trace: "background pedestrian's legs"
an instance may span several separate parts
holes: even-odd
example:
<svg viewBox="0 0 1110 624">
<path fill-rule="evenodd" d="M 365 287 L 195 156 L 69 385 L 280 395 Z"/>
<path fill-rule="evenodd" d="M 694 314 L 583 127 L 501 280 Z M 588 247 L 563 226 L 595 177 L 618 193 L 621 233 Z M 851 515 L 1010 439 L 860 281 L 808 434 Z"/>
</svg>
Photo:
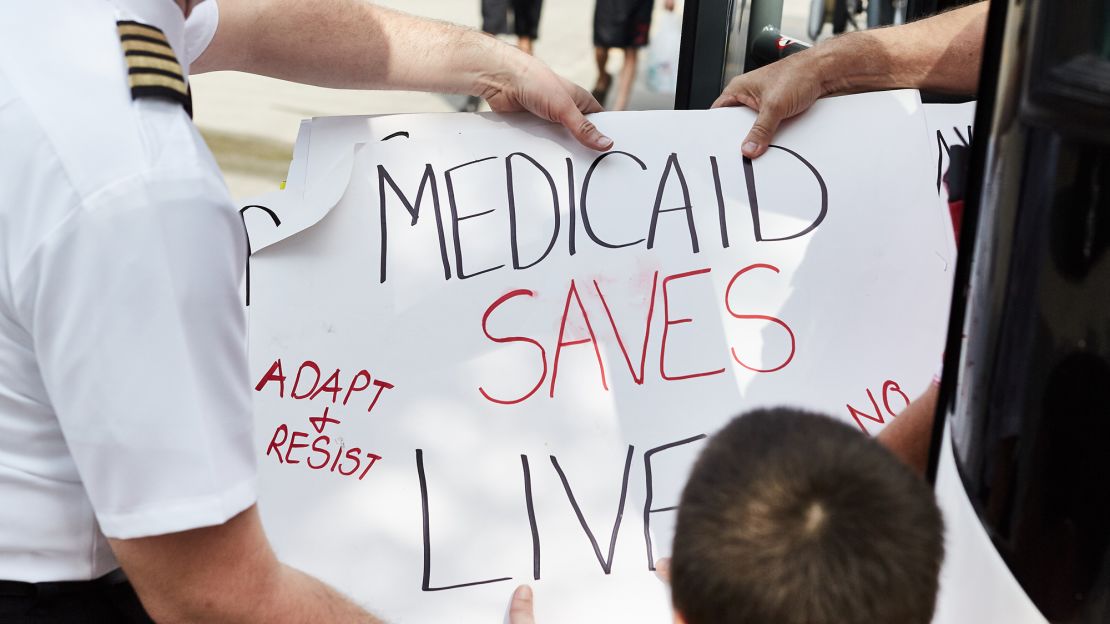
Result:
<svg viewBox="0 0 1110 624">
<path fill-rule="evenodd" d="M 539 25 L 542 11 L 542 0 L 512 0 L 511 4 L 514 17 L 514 29 L 518 39 L 518 48 L 528 54 L 533 54 L 534 43 L 538 36 Z"/>
<path fill-rule="evenodd" d="M 637 69 L 639 48 L 635 47 L 624 48 L 624 61 L 619 75 L 617 96 L 612 110 L 619 111 L 626 110 L 634 82 L 636 77 Z"/>
<path fill-rule="evenodd" d="M 607 73 L 606 67 L 609 56 L 609 48 L 600 46 L 595 47 L 595 59 L 597 64 L 598 74 L 598 78 L 592 93 L 597 101 L 604 106 L 612 81 L 612 76 Z"/>
<path fill-rule="evenodd" d="M 508 0 L 482 0 L 481 4 L 482 22 L 482 27 L 483 31 L 495 35 L 509 33 L 508 13 L 509 5 Z"/>
</svg>

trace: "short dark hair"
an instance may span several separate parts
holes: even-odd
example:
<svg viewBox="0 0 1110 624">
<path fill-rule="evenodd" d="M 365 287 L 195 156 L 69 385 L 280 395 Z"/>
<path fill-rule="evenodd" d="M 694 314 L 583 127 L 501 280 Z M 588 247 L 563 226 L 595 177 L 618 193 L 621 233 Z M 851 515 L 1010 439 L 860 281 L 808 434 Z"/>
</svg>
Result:
<svg viewBox="0 0 1110 624">
<path fill-rule="evenodd" d="M 693 468 L 678 509 L 671 568 L 672 596 L 675 608 L 689 624 L 927 624 L 932 620 L 943 552 L 943 523 L 931 489 L 887 450 L 853 428 L 827 417 L 792 409 L 757 410 L 736 418 L 710 439 Z"/>
</svg>

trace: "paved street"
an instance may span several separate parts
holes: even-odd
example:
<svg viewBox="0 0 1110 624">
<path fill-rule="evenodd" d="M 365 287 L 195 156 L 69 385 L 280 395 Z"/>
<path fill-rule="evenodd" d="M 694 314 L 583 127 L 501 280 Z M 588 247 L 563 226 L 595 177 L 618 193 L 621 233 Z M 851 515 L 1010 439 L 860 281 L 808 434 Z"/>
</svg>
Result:
<svg viewBox="0 0 1110 624">
<path fill-rule="evenodd" d="M 196 121 L 220 163 L 234 196 L 244 197 L 276 189 L 284 178 L 300 120 L 313 116 L 415 112 L 442 112 L 456 110 L 463 101 L 461 97 L 405 92 L 374 92 L 325 89 L 232 72 L 220 72 L 193 77 L 193 86 Z M 535 54 L 567 78 L 590 89 L 596 78 L 592 42 L 592 21 L 594 0 L 546 0 Z M 480 25 L 479 0 L 380 0 L 381 4 L 406 11 L 476 27 Z M 804 36 L 809 0 L 785 0 L 783 31 L 796 36 Z M 630 107 L 639 109 L 672 107 L 673 98 L 648 91 L 640 77 Z M 611 54 L 609 71 L 619 71 L 622 55 L 618 52 Z M 645 52 L 640 67 L 647 63 Z"/>
</svg>

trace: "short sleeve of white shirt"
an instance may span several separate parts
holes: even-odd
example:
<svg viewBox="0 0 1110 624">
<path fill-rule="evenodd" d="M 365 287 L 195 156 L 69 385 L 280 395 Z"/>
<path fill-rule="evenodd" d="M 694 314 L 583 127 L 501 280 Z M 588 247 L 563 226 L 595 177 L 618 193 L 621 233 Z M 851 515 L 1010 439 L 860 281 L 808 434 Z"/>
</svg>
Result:
<svg viewBox="0 0 1110 624">
<path fill-rule="evenodd" d="M 48 395 L 71 455 L 104 535 L 120 539 L 167 533 L 220 523 L 254 503 L 255 491 L 244 317 L 238 290 L 247 250 L 239 217 L 216 176 L 158 165 L 89 196 L 38 248 L 15 282 Z"/>
<path fill-rule="evenodd" d="M 205 0 L 194 7 L 185 23 L 185 50 L 186 62 L 190 65 L 198 59 L 212 41 L 219 23 L 219 12 L 217 0 Z"/>
</svg>

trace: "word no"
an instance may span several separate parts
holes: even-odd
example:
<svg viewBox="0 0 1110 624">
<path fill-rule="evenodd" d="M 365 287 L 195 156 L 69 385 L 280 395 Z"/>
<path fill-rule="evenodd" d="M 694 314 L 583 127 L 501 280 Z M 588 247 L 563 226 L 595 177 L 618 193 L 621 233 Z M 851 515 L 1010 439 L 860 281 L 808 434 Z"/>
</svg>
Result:
<svg viewBox="0 0 1110 624">
<path fill-rule="evenodd" d="M 911 403 L 910 399 L 902 390 L 897 382 L 887 379 L 883 384 L 879 396 L 881 397 L 883 409 L 881 410 L 875 394 L 870 388 L 866 389 L 866 393 L 871 405 L 871 411 L 869 412 L 857 409 L 850 404 L 845 404 L 850 414 L 857 424 L 866 435 L 870 433 L 862 420 L 870 421 L 879 424 L 884 424 L 886 420 L 883 414 L 884 412 L 892 418 L 896 418 L 901 411 Z M 892 395 L 896 395 L 901 399 L 900 403 L 896 401 L 893 408 L 891 402 Z"/>
</svg>

